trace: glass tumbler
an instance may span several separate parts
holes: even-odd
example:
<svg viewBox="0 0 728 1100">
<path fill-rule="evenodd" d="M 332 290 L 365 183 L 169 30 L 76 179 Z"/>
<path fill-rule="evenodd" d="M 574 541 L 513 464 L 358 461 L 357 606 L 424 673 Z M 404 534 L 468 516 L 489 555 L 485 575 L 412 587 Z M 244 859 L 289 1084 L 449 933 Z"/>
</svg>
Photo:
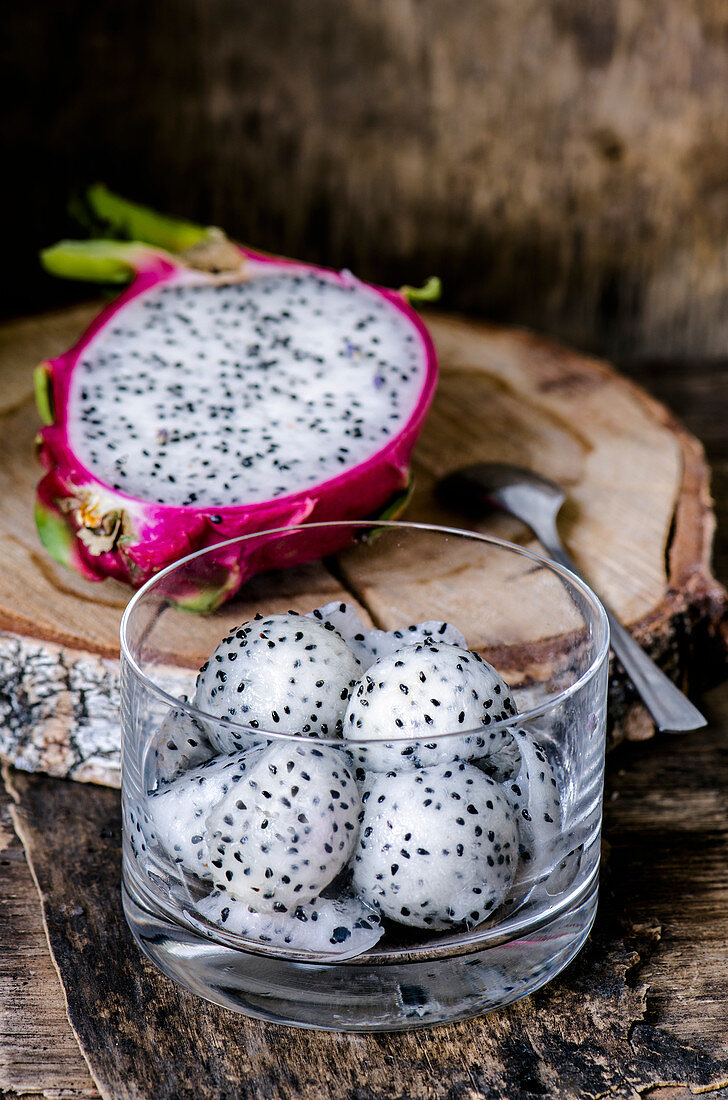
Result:
<svg viewBox="0 0 728 1100">
<path fill-rule="evenodd" d="M 305 525 L 229 541 L 184 559 L 154 577 L 130 599 L 121 627 L 122 696 L 123 905 L 139 948 L 169 977 L 205 999 L 250 1016 L 303 1027 L 347 1031 L 397 1030 L 458 1020 L 510 1004 L 554 978 L 578 952 L 588 936 L 597 906 L 609 637 L 604 610 L 588 586 L 566 570 L 518 545 L 466 531 L 417 524 L 364 521 Z M 237 594 L 208 615 L 191 614 L 190 608 L 209 605 L 235 588 Z"/>
</svg>

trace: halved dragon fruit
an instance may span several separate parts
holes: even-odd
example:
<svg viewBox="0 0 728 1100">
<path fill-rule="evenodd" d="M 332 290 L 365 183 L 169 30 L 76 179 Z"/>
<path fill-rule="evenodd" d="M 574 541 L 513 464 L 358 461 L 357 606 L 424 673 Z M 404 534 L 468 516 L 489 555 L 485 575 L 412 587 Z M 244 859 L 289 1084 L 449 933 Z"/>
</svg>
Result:
<svg viewBox="0 0 728 1100">
<path fill-rule="evenodd" d="M 44 254 L 46 266 L 58 274 L 116 280 L 133 273 L 131 285 L 99 315 L 71 350 L 37 368 L 35 389 L 45 426 L 39 434 L 39 457 L 47 471 L 38 488 L 36 515 L 41 538 L 52 555 L 92 580 L 112 576 L 136 586 L 179 557 L 239 535 L 315 521 L 342 520 L 376 515 L 407 488 L 409 458 L 433 395 L 437 374 L 434 348 L 425 327 L 408 302 L 408 294 L 365 284 L 347 272 L 339 273 L 233 246 L 220 234 L 164 219 L 119 200 L 101 191 L 95 201 L 116 231 L 141 235 L 150 243 L 102 241 L 62 243 Z M 210 606 L 230 597 L 256 566 L 247 560 L 245 543 L 221 558 L 219 584 L 185 596 L 189 606 Z M 305 544 L 308 558 L 332 550 L 322 542 Z"/>
</svg>

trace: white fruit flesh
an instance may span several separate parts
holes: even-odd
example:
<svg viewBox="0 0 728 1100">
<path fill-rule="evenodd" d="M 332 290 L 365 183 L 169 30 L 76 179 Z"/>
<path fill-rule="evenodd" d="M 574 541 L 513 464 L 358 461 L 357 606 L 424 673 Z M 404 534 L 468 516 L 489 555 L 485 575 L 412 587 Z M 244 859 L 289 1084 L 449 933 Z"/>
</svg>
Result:
<svg viewBox="0 0 728 1100">
<path fill-rule="evenodd" d="M 500 787 L 476 768 L 461 762 L 422 770 L 372 776 L 373 782 L 364 796 L 364 816 L 354 860 L 353 888 L 361 897 L 394 921 L 423 928 L 442 929 L 462 923 L 477 925 L 503 901 L 514 878 L 518 856 L 517 825 Z"/>
<path fill-rule="evenodd" d="M 403 430 L 419 401 L 427 368 L 425 348 L 406 316 L 384 297 L 353 278 L 249 262 L 247 280 L 226 286 L 190 283 L 189 277 L 148 290 L 120 309 L 89 343 L 73 376 L 68 409 L 69 433 L 80 462 L 109 486 L 140 499 L 178 505 L 219 506 L 266 501 L 317 485 L 359 465 Z"/>
<path fill-rule="evenodd" d="M 324 746 L 317 747 L 306 741 L 286 741 L 270 746 L 242 780 L 221 799 L 205 821 L 205 834 L 210 851 L 210 867 L 215 885 L 230 896 L 261 911 L 284 911 L 314 901 L 349 861 L 358 833 L 361 802 L 357 786 L 347 767 L 344 751 Z"/>
<path fill-rule="evenodd" d="M 200 722 L 181 708 L 172 708 L 165 717 L 152 739 L 147 756 L 147 773 L 150 780 L 148 787 L 153 787 L 170 782 L 184 773 L 210 759 L 216 753 L 209 741 L 207 732 Z M 186 697 L 182 697 L 183 702 L 187 701 Z"/>
<path fill-rule="evenodd" d="M 239 783 L 247 770 L 257 760 L 263 749 L 253 748 L 247 752 L 215 757 L 199 767 L 192 769 L 154 793 L 147 802 L 147 811 L 155 836 L 173 862 L 203 878 L 211 878 L 208 862 L 208 849 L 204 824 L 206 817 L 221 798 Z"/>
<path fill-rule="evenodd" d="M 360 954 L 376 944 L 383 932 L 377 913 L 356 898 L 320 899 L 311 905 L 300 906 L 292 913 L 260 913 L 222 893 L 215 892 L 197 904 L 197 912 L 227 931 L 264 947 L 273 948 L 283 954 L 315 958 L 322 961 L 330 959 L 342 961 Z"/>
<path fill-rule="evenodd" d="M 264 730 L 291 734 L 341 736 L 343 718 L 351 689 L 361 674 L 359 662 L 341 637 L 331 627 L 294 613 L 271 616 L 243 624 L 224 639 L 200 671 L 194 699 L 196 706 L 206 713 Z M 237 734 L 211 722 L 208 736 L 222 750 L 232 749 Z"/>
<path fill-rule="evenodd" d="M 553 863 L 560 858 L 558 843 L 561 835 L 562 815 L 559 787 L 552 767 L 542 747 L 534 742 L 525 731 L 516 731 L 513 736 L 520 755 L 520 766 L 514 775 L 504 783 L 504 790 L 518 821 L 523 869 L 521 877 L 534 880 L 550 871 Z"/>
<path fill-rule="evenodd" d="M 376 660 L 408 645 L 428 638 L 465 648 L 467 640 L 458 629 L 447 622 L 432 620 L 389 631 L 378 629 L 368 629 L 351 604 L 335 601 L 309 613 L 309 617 L 328 622 L 338 631 L 359 659 L 364 669 L 370 667 Z"/>
<path fill-rule="evenodd" d="M 515 715 L 516 709 L 509 690 L 494 668 L 477 655 L 457 646 L 428 641 L 410 645 L 379 659 L 368 669 L 352 694 L 344 721 L 344 736 L 352 742 L 351 750 L 357 762 L 366 770 L 382 771 L 410 767 L 417 768 L 495 750 L 511 735 L 504 728 L 490 733 L 488 727 Z"/>
<path fill-rule="evenodd" d="M 178 741 L 198 733 L 181 711 L 171 711 L 157 738 L 178 735 L 169 765 L 189 769 L 150 795 L 147 815 L 131 814 L 134 847 L 161 846 L 180 867 L 212 882 L 215 891 L 196 905 L 197 911 L 232 934 L 294 957 L 351 958 L 373 946 L 383 933 L 372 907 L 392 921 L 433 932 L 477 925 L 500 908 L 519 906 L 556 864 L 555 876 L 575 873 L 579 859 L 570 857 L 559 871 L 562 812 L 557 778 L 545 752 L 525 731 L 506 726 L 490 738 L 489 726 L 516 715 L 511 691 L 493 668 L 466 648 L 457 629 L 435 620 L 394 631 L 368 631 L 350 604 L 334 603 L 303 616 L 294 613 L 261 617 L 231 632 L 201 671 L 195 701 L 202 710 L 246 724 L 255 713 L 265 741 L 265 725 L 302 737 L 287 737 L 192 768 L 188 759 L 177 761 Z M 338 748 L 309 739 L 313 733 L 337 736 L 348 700 L 344 739 Z M 348 882 L 356 897 L 322 898 Z M 362 677 L 362 665 L 379 655 Z"/>
</svg>

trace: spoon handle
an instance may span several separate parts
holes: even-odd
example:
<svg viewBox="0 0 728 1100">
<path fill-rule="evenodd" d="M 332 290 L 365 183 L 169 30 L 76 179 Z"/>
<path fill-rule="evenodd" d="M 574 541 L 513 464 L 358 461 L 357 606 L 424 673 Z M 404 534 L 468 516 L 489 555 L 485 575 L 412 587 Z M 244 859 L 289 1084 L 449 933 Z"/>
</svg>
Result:
<svg viewBox="0 0 728 1100">
<path fill-rule="evenodd" d="M 662 671 L 626 630 L 608 606 L 604 605 L 610 627 L 612 649 L 620 661 L 655 722 L 659 730 L 677 732 L 697 729 L 707 725 L 707 720 L 679 689 Z M 539 532 L 539 538 L 551 558 L 577 575 L 581 575 L 561 543 Z"/>
</svg>

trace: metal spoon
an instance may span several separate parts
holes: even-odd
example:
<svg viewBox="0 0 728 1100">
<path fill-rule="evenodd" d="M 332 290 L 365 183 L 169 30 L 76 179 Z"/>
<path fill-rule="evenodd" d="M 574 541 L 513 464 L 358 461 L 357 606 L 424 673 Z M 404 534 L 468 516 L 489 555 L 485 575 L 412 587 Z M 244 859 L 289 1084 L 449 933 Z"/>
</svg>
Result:
<svg viewBox="0 0 728 1100">
<path fill-rule="evenodd" d="M 463 468 L 446 477 L 438 488 L 438 495 L 443 503 L 465 511 L 482 510 L 483 505 L 499 508 L 521 520 L 533 531 L 551 558 L 577 575 L 582 576 L 566 551 L 557 532 L 556 519 L 566 495 L 558 485 L 528 470 L 509 465 L 484 463 Z M 635 641 L 609 608 L 605 607 L 611 630 L 611 646 L 660 730 L 683 731 L 697 729 L 706 725 L 706 719 Z"/>
</svg>

